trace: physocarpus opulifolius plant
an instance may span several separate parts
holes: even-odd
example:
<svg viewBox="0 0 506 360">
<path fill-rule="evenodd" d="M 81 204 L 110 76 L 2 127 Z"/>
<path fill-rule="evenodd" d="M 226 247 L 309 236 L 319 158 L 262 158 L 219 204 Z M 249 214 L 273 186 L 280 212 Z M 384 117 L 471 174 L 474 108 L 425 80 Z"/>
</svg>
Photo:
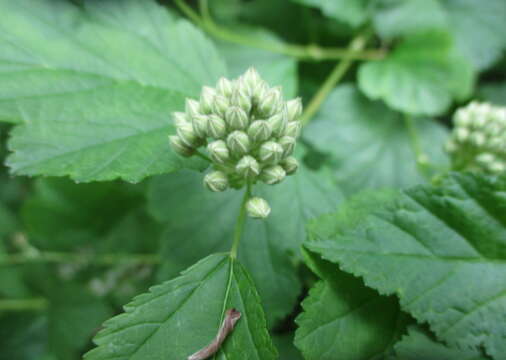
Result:
<svg viewBox="0 0 506 360">
<path fill-rule="evenodd" d="M 506 107 L 493 106 L 487 103 L 482 103 L 472 102 L 467 106 L 456 111 L 453 118 L 454 124 L 454 128 L 449 140 L 446 144 L 446 150 L 450 154 L 452 162 L 452 167 L 456 170 L 474 170 L 483 171 L 492 174 L 498 174 L 503 173 L 506 169 Z"/>
<path fill-rule="evenodd" d="M 205 147 L 212 164 L 210 171 L 204 176 L 204 185 L 211 191 L 224 191 L 230 187 L 238 189 L 248 185 L 253 185 L 259 181 L 272 185 L 280 183 L 288 175 L 294 174 L 298 167 L 298 162 L 292 155 L 301 127 L 299 119 L 302 112 L 302 105 L 299 98 L 287 101 L 283 99 L 281 87 L 269 87 L 253 67 L 237 79 L 231 80 L 221 77 L 215 88 L 204 87 L 199 101 L 192 99 L 186 99 L 185 112 L 177 112 L 173 114 L 177 135 L 170 137 L 171 145 L 176 152 L 183 156 L 192 156 L 200 147 Z M 266 218 L 270 212 L 270 207 L 266 201 L 258 197 L 251 197 L 246 205 L 246 210 L 252 218 Z"/>
</svg>

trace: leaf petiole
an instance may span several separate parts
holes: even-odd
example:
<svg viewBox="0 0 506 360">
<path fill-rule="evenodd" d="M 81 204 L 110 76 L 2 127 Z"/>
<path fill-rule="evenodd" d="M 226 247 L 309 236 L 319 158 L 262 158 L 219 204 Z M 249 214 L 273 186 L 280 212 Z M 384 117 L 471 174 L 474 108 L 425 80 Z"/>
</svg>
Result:
<svg viewBox="0 0 506 360">
<path fill-rule="evenodd" d="M 246 217 L 246 204 L 251 196 L 251 185 L 252 184 L 248 183 L 244 194 L 239 213 L 235 226 L 234 235 L 232 246 L 230 253 L 231 258 L 234 259 L 237 257 L 238 248 L 242 234 Z"/>
</svg>

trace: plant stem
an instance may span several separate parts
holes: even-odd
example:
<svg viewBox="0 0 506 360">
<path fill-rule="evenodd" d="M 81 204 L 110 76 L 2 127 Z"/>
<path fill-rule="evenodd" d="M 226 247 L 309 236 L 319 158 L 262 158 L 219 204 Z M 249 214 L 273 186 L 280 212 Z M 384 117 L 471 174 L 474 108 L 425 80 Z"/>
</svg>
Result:
<svg viewBox="0 0 506 360">
<path fill-rule="evenodd" d="M 182 12 L 190 19 L 204 30 L 217 38 L 230 42 L 242 45 L 253 47 L 272 52 L 294 57 L 300 60 L 314 61 L 333 60 L 347 58 L 357 60 L 376 60 L 384 58 L 386 52 L 381 49 L 373 49 L 369 50 L 359 49 L 327 48 L 313 44 L 307 45 L 299 45 L 270 41 L 266 41 L 244 35 L 238 33 L 224 28 L 220 26 L 213 21 L 207 8 L 207 0 L 201 0 L 201 7 L 205 12 L 203 18 L 198 14 L 182 0 L 175 0 L 175 3 Z"/>
<path fill-rule="evenodd" d="M 33 310 L 35 311 L 44 310 L 47 308 L 48 304 L 47 300 L 43 298 L 34 298 L 32 299 L 12 299 L 0 300 L 0 312 L 5 311 L 27 311 Z"/>
<path fill-rule="evenodd" d="M 87 263 L 99 265 L 112 265 L 126 263 L 135 263 L 151 265 L 159 264 L 160 260 L 159 256 L 154 254 L 103 254 L 88 256 L 82 254 L 59 252 L 47 252 L 43 251 L 35 254 L 18 254 L 2 255 L 0 258 L 0 266 L 5 265 L 16 265 L 32 263 Z"/>
<path fill-rule="evenodd" d="M 350 55 L 346 56 L 337 64 L 322 85 L 316 94 L 313 96 L 301 117 L 301 122 L 303 126 L 307 124 L 318 110 L 329 94 L 343 77 L 356 59 L 351 54 L 357 51 L 361 51 L 365 46 L 368 40 L 369 34 L 360 34 L 350 42 L 348 49 Z"/>
<path fill-rule="evenodd" d="M 231 258 L 236 259 L 237 255 L 238 248 L 243 231 L 244 226 L 246 218 L 246 204 L 249 199 L 251 195 L 251 185 L 248 183 L 244 194 L 239 213 L 235 226 L 234 232 L 234 236 L 232 246 L 230 253 Z"/>
<path fill-rule="evenodd" d="M 428 156 L 425 153 L 422 147 L 417 127 L 415 125 L 412 115 L 408 114 L 404 114 L 404 120 L 407 130 L 409 134 L 411 146 L 416 158 L 416 163 L 419 170 L 426 178 L 430 178 L 429 169 L 431 166 Z"/>
<path fill-rule="evenodd" d="M 195 150 L 195 155 L 211 163 L 212 161 L 209 157 L 197 150 L 196 152 Z"/>
</svg>

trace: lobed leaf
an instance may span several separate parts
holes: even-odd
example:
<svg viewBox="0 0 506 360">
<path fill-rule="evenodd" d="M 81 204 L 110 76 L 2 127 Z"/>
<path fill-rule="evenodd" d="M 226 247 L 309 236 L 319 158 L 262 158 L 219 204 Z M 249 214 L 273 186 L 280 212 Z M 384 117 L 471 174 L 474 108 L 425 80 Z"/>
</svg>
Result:
<svg viewBox="0 0 506 360">
<path fill-rule="evenodd" d="M 465 174 L 453 174 L 443 180 L 439 186 L 420 186 L 394 194 L 382 194 L 380 200 L 365 197 L 353 202 L 340 213 L 326 216 L 310 225 L 310 233 L 313 240 L 306 246 L 328 260 L 339 264 L 342 269 L 364 278 L 365 284 L 385 294 L 396 294 L 403 309 L 409 312 L 420 322 L 428 322 L 438 338 L 455 347 L 474 348 L 483 345 L 487 353 L 497 359 L 505 359 L 506 331 L 504 315 L 506 311 L 506 288 L 504 280 L 506 273 L 506 178 L 491 178 L 479 175 Z"/>
<path fill-rule="evenodd" d="M 257 292 L 251 279 L 241 264 L 225 254 L 214 254 L 202 260 L 182 273 L 180 277 L 151 288 L 150 292 L 136 297 L 130 304 L 126 305 L 124 313 L 107 321 L 104 328 L 93 340 L 99 346 L 85 355 L 84 360 L 99 360 L 113 359 L 117 360 L 154 359 L 180 360 L 185 359 L 208 344 L 215 336 L 222 322 L 225 310 L 234 308 L 241 312 L 241 318 L 214 359 L 255 359 L 262 360 L 277 359 L 277 354 L 266 329 L 264 314 Z"/>
<path fill-rule="evenodd" d="M 64 0 L 49 1 L 21 0 L 15 4 L 7 0 L 1 0 L 0 12 L 9 14 L 0 25 L 0 77 L 2 84 L 0 91 L 0 119 L 20 123 L 13 131 L 9 146 L 14 153 L 6 160 L 13 173 L 23 175 L 39 175 L 68 176 L 78 181 L 108 180 L 118 178 L 136 182 L 150 175 L 173 171 L 185 167 L 202 165 L 196 161 L 184 161 L 173 153 L 167 143 L 167 135 L 174 131 L 169 114 L 173 111 L 183 109 L 185 97 L 197 97 L 203 84 L 211 84 L 225 72 L 224 65 L 210 42 L 202 36 L 201 32 L 185 21 L 178 21 L 165 9 L 152 0 L 139 2 L 132 0 L 118 2 L 86 1 L 82 9 Z"/>
</svg>

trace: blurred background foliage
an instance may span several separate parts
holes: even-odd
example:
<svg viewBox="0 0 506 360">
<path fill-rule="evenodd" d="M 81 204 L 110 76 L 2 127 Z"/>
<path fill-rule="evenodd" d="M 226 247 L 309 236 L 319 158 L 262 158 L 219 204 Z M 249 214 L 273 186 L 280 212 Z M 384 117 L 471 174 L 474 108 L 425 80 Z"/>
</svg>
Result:
<svg viewBox="0 0 506 360">
<path fill-rule="evenodd" d="M 305 237 L 304 224 L 306 220 L 333 209 L 343 199 L 357 192 L 373 188 L 400 188 L 424 182 L 436 171 L 447 166 L 448 160 L 442 148 L 454 109 L 473 99 L 486 100 L 499 105 L 506 105 L 506 13 L 504 0 L 213 0 L 208 3 L 211 22 L 200 24 L 226 61 L 231 76 L 236 76 L 253 64 L 271 84 L 282 85 L 287 97 L 302 96 L 305 105 L 317 104 L 304 130 L 300 153 L 305 159 L 303 171 L 279 190 L 263 189 L 273 208 L 290 208 L 297 215 L 276 213 L 263 225 L 249 224 L 241 252 L 242 261 L 256 280 L 266 308 L 267 317 L 283 359 L 296 359 L 300 356 L 292 343 L 294 329 L 293 318 L 300 310 L 299 302 L 316 278 L 301 264 L 298 249 Z M 91 347 L 91 339 L 103 321 L 120 312 L 122 305 L 157 282 L 171 278 L 203 256 L 224 249 L 223 239 L 228 237 L 239 199 L 235 193 L 224 195 L 217 204 L 215 196 L 200 189 L 200 176 L 190 172 L 156 176 L 136 184 L 114 181 L 79 184 L 66 178 L 44 177 L 39 178 L 13 177 L 5 166 L 0 166 L 0 359 L 76 360 Z M 345 49 L 353 38 L 365 31 L 368 35 L 367 50 L 350 55 Z M 4 160 L 8 152 L 6 146 L 10 125 L 0 123 L 0 157 Z M 187 17 L 173 1 L 160 1 L 174 17 Z M 347 60 L 348 66 L 338 78 L 329 80 L 335 64 Z M 198 11 L 197 1 L 186 1 L 191 11 Z M 317 91 L 327 82 L 331 86 L 323 95 Z M 295 202 L 290 194 L 303 193 Z M 74 2 L 81 7 L 87 0 Z"/>
</svg>

